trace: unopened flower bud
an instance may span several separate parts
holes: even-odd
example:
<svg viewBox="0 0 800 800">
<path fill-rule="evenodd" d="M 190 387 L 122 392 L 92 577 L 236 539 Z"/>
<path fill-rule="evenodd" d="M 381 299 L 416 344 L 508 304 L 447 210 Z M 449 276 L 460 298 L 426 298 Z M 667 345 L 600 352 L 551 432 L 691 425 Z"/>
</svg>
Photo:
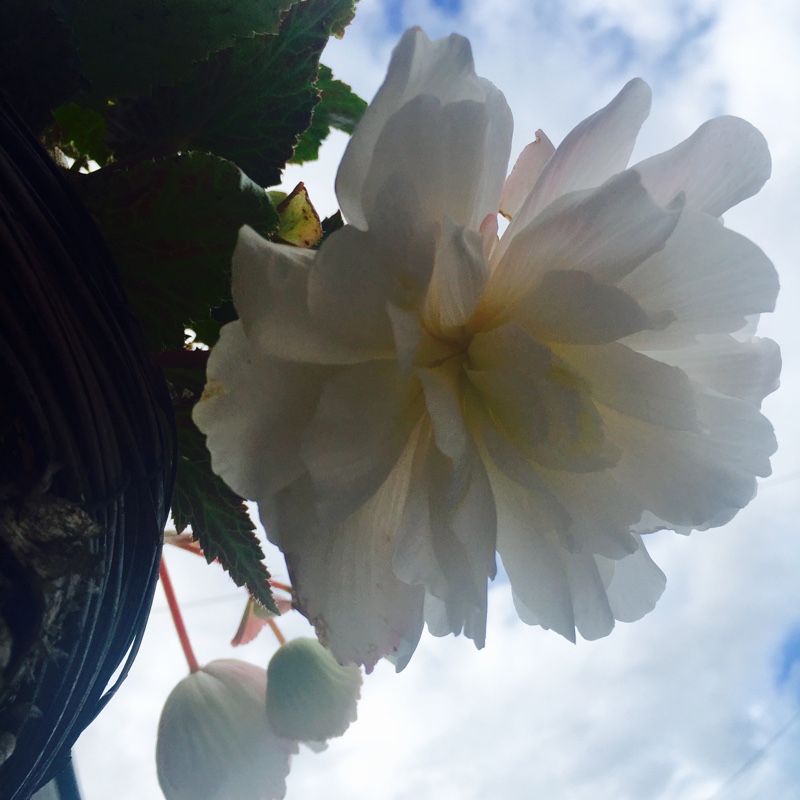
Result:
<svg viewBox="0 0 800 800">
<path fill-rule="evenodd" d="M 317 640 L 299 637 L 283 645 L 275 654 L 268 665 L 267 718 L 274 731 L 281 736 L 301 741 L 321 741 L 341 735 L 356 718 L 356 704 L 359 697 L 362 679 L 358 666 L 341 666 Z"/>
<path fill-rule="evenodd" d="M 297 753 L 297 743 L 278 736 L 267 723 L 265 712 L 266 671 L 254 665 L 236 660 L 217 660 L 184 678 L 169 695 L 160 718 L 156 754 L 159 783 L 167 800 L 271 800 L 284 797 L 291 753 Z"/>
</svg>

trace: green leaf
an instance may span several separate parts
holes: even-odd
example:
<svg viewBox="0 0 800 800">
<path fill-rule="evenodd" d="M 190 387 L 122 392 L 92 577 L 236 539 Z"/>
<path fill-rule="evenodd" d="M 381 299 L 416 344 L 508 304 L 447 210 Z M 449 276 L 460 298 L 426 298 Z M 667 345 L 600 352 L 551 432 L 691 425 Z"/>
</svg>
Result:
<svg viewBox="0 0 800 800">
<path fill-rule="evenodd" d="M 332 127 L 349 134 L 353 133 L 358 122 L 367 108 L 367 103 L 352 91 L 349 85 L 333 78 L 331 70 L 327 66 L 320 64 L 317 87 L 322 99 L 314 109 L 312 123 L 299 140 L 292 159 L 293 164 L 318 159 L 320 145 L 328 136 Z"/>
<path fill-rule="evenodd" d="M 55 142 L 65 154 L 77 160 L 86 159 L 94 161 L 102 167 L 109 163 L 112 155 L 105 143 L 106 127 L 105 120 L 99 112 L 85 108 L 74 103 L 68 103 L 56 109 L 53 113 L 56 123 L 48 139 Z"/>
<path fill-rule="evenodd" d="M 187 76 L 193 63 L 205 59 L 212 53 L 232 45 L 235 38 L 277 31 L 282 14 L 295 0 L 146 0 L 52 0 L 52 4 L 61 14 L 73 31 L 86 78 L 91 82 L 90 96 L 94 102 L 136 93 L 145 93 L 153 86 L 172 83 Z"/>
<path fill-rule="evenodd" d="M 142 164 L 128 171 L 101 170 L 82 177 L 80 187 L 86 205 L 93 214 L 106 239 L 122 275 L 132 303 L 141 320 L 150 350 L 182 348 L 185 328 L 209 319 L 211 309 L 230 297 L 230 263 L 240 227 L 246 223 L 266 237 L 276 229 L 279 218 L 265 191 L 250 181 L 229 161 L 203 153 L 189 153 Z"/>
<path fill-rule="evenodd" d="M 200 150 L 214 153 L 234 161 L 252 179 L 265 186 L 279 183 L 281 170 L 292 156 L 298 136 L 309 127 L 313 108 L 320 98 L 314 84 L 317 75 L 319 55 L 330 36 L 340 32 L 354 14 L 354 0 L 306 0 L 295 5 L 285 16 L 278 35 L 259 35 L 237 41 L 234 46 L 213 54 L 209 59 L 194 66 L 189 78 L 173 86 L 154 89 L 150 96 L 120 100 L 108 113 L 109 143 L 119 158 L 143 159 L 154 153 L 167 153 L 185 150 Z"/>
<path fill-rule="evenodd" d="M 278 614 L 269 583 L 269 573 L 263 562 L 264 554 L 243 500 L 233 493 L 221 479 L 212 472 L 210 458 L 203 435 L 194 425 L 191 419 L 191 409 L 200 396 L 204 382 L 204 372 L 197 370 L 172 369 L 165 371 L 173 399 L 178 433 L 178 458 L 176 482 L 172 500 L 172 514 L 178 534 L 191 525 L 194 537 L 199 541 L 208 563 L 217 558 L 237 585 L 246 587 L 258 602 L 273 613 Z"/>
<path fill-rule="evenodd" d="M 51 111 L 72 97 L 84 87 L 79 59 L 67 27 L 55 12 L 39 0 L 1 0 L 0 5 L 0 89 L 7 92 L 16 111 L 35 132 L 39 133 L 52 122 Z"/>
</svg>

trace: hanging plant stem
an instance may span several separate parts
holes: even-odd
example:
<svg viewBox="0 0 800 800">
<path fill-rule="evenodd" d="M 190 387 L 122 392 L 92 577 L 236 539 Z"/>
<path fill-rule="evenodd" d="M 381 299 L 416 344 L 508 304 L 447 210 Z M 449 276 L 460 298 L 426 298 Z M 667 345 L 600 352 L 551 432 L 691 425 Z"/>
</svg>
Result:
<svg viewBox="0 0 800 800">
<path fill-rule="evenodd" d="M 191 673 L 199 671 L 200 667 L 192 648 L 168 571 L 165 562 L 162 558 L 159 570 L 159 574 L 172 618 L 185 656 Z"/>
</svg>

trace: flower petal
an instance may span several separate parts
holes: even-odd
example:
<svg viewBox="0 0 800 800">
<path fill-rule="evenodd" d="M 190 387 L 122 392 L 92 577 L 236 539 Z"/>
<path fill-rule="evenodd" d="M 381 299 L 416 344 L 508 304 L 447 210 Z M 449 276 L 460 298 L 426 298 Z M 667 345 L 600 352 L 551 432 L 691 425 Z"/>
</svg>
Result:
<svg viewBox="0 0 800 800">
<path fill-rule="evenodd" d="M 642 177 L 643 184 L 659 204 L 667 205 L 680 193 L 684 193 L 687 207 L 718 217 L 731 207 L 758 192 L 771 175 L 771 159 L 765 138 L 753 125 L 737 117 L 723 116 L 705 122 L 688 138 L 670 150 L 644 160 L 633 167 Z"/>
<path fill-rule="evenodd" d="M 502 180 L 496 180 L 486 187 L 485 159 L 491 148 L 500 144 L 486 141 L 490 134 L 490 121 L 485 103 L 467 100 L 444 105 L 435 97 L 421 96 L 411 101 L 389 119 L 376 145 L 370 169 L 362 189 L 362 200 L 369 228 L 373 225 L 373 209 L 377 207 L 376 199 L 385 188 L 394 185 L 400 175 L 411 186 L 418 205 L 417 213 L 419 220 L 432 223 L 448 217 L 456 224 L 477 230 L 487 214 L 497 210 Z M 507 162 L 509 146 L 501 148 Z M 511 125 L 509 116 L 509 139 Z"/>
<path fill-rule="evenodd" d="M 646 83 L 638 78 L 630 81 L 608 105 L 582 122 L 570 132 L 546 164 L 535 186 L 509 225 L 506 236 L 512 239 L 554 201 L 571 192 L 597 187 L 626 168 L 640 128 L 650 111 L 651 93 Z M 506 245 L 501 241 L 498 256 L 502 254 Z"/>
<path fill-rule="evenodd" d="M 394 573 L 406 583 L 424 585 L 428 595 L 436 596 L 442 603 L 426 600 L 426 619 L 435 635 L 463 632 L 481 648 L 485 640 L 487 580 L 494 577 L 496 571 L 495 558 L 496 522 L 494 501 L 482 461 L 470 440 L 464 437 L 463 421 L 458 411 L 459 422 L 449 424 L 446 377 L 430 375 L 427 379 L 426 397 L 433 408 L 433 426 L 426 420 L 414 437 L 417 445 L 407 503 L 393 558 Z M 442 613 L 435 619 L 427 614 L 438 608 Z M 439 429 L 434 438 L 434 428 L 437 424 Z"/>
<path fill-rule="evenodd" d="M 489 82 L 476 76 L 470 46 L 467 40 L 455 35 L 432 43 L 419 28 L 406 32 L 394 52 L 386 79 L 358 126 L 347 148 L 337 175 L 336 190 L 344 216 L 349 223 L 363 229 L 367 227 L 374 198 L 395 172 L 409 175 L 422 203 L 429 198 L 442 198 L 441 211 L 456 222 L 476 229 L 486 215 L 496 210 L 510 151 L 512 119 L 503 95 Z"/>
<path fill-rule="evenodd" d="M 294 361 L 314 363 L 355 363 L 391 353 L 390 341 L 382 343 L 379 336 L 371 340 L 339 337 L 342 332 L 311 315 L 308 305 L 308 285 L 317 254 L 306 249 L 273 243 L 264 239 L 245 225 L 240 232 L 232 263 L 232 294 L 237 312 L 249 339 L 263 354 Z"/>
<path fill-rule="evenodd" d="M 396 362 L 376 361 L 344 367 L 326 382 L 313 416 L 307 424 L 302 437 L 302 457 L 313 483 L 319 513 L 328 524 L 337 523 L 350 515 L 378 490 L 393 470 L 424 410 L 422 394 L 418 381 L 401 375 Z"/>
<path fill-rule="evenodd" d="M 361 663 L 369 673 L 380 658 L 392 655 L 402 670 L 416 647 L 423 625 L 422 609 L 424 590 L 398 580 L 390 567 L 397 528 L 406 504 L 413 450 L 408 448 L 379 490 L 357 511 L 337 526 L 324 526 L 315 512 L 315 494 L 308 479 L 301 479 L 278 496 L 272 514 L 263 520 L 270 537 L 284 552 L 300 610 L 314 626 L 318 636 L 340 663 Z"/>
<path fill-rule="evenodd" d="M 625 171 L 594 191 L 572 195 L 555 204 L 524 230 L 519 230 L 493 271 L 476 316 L 481 321 L 509 315 L 528 298 L 549 272 L 566 271 L 584 272 L 600 283 L 614 284 L 663 248 L 678 223 L 679 209 L 664 210 L 653 202 L 641 184 L 637 172 Z M 510 235 L 510 228 L 503 237 L 504 244 Z"/>
<path fill-rule="evenodd" d="M 460 227 L 445 219 L 441 225 L 432 275 L 421 312 L 423 321 L 429 329 L 442 333 L 446 333 L 467 323 L 475 309 L 483 291 L 489 272 L 488 264 L 483 254 L 483 240 L 479 232 Z"/>
<path fill-rule="evenodd" d="M 657 426 L 600 406 L 608 438 L 620 448 L 621 458 L 612 471 L 619 483 L 640 497 L 643 506 L 671 526 L 699 527 L 715 519 L 727 521 L 732 515 L 729 510 L 743 508 L 754 496 L 756 488 L 755 476 L 770 475 L 769 457 L 776 447 L 772 425 L 751 405 L 743 401 L 714 394 L 697 393 L 696 402 L 699 431 L 678 431 Z"/>
<path fill-rule="evenodd" d="M 624 622 L 634 622 L 652 611 L 663 592 L 666 585 L 666 577 L 649 555 L 640 536 L 635 536 L 638 546 L 634 553 L 622 559 L 612 561 L 599 556 L 595 557 L 601 572 L 608 571 L 611 575 L 606 591 L 609 604 L 615 619 Z"/>
<path fill-rule="evenodd" d="M 513 219 L 532 190 L 548 161 L 555 152 L 555 148 L 543 131 L 537 129 L 535 140 L 526 146 L 522 151 L 504 184 L 499 207 L 500 213 L 508 219 Z"/>
<path fill-rule="evenodd" d="M 658 351 L 655 355 L 660 361 L 677 366 L 692 380 L 704 387 L 732 397 L 737 397 L 759 407 L 764 397 L 778 388 L 781 365 L 781 356 L 779 346 L 771 339 L 757 338 L 740 341 L 728 335 L 699 336 L 695 345 L 675 350 Z"/>
<path fill-rule="evenodd" d="M 478 425 L 483 427 L 483 418 L 489 418 L 499 434 L 524 453 L 524 457 L 553 468 L 576 472 L 603 469 L 616 462 L 616 450 L 605 440 L 600 418 L 592 402 L 589 385 L 552 358 L 551 351 L 520 326 L 508 325 L 474 337 L 469 353 L 471 362 L 479 369 L 464 369 L 476 395 L 475 410 Z"/>
<path fill-rule="evenodd" d="M 206 443 L 212 458 L 212 468 L 236 493 L 246 498 L 255 499 L 282 489 L 306 470 L 299 456 L 301 433 L 312 416 L 324 382 L 332 369 L 328 367 L 287 362 L 265 356 L 255 348 L 246 336 L 241 321 L 236 321 L 223 326 L 219 341 L 211 352 L 207 369 L 207 386 L 201 399 L 193 409 L 193 421 L 207 437 Z"/>
<path fill-rule="evenodd" d="M 523 622 L 552 629 L 575 642 L 575 620 L 569 583 L 562 557 L 562 548 L 545 507 L 537 501 L 536 496 L 508 479 L 498 470 L 490 468 L 488 473 L 496 503 L 498 519 L 498 533 L 497 548 L 512 586 L 516 608 Z"/>
<path fill-rule="evenodd" d="M 546 274 L 524 304 L 517 309 L 514 317 L 515 321 L 541 340 L 566 344 L 601 344 L 615 341 L 625 336 L 652 328 L 654 323 L 630 295 L 616 287 L 596 282 L 589 273 L 575 270 L 554 270 Z"/>
<path fill-rule="evenodd" d="M 693 389 L 685 373 L 679 368 L 666 365 L 617 343 L 594 346 L 558 346 L 554 350 L 571 368 L 591 385 L 592 398 L 623 413 L 654 424 L 678 430 L 695 430 L 697 426 Z"/>
<path fill-rule="evenodd" d="M 746 238 L 725 228 L 716 219 L 687 209 L 682 214 L 673 234 L 662 251 L 655 254 L 619 282 L 618 286 L 636 300 L 647 314 L 657 317 L 668 313 L 675 320 L 665 328 L 639 333 L 624 342 L 638 350 L 670 349 L 681 343 L 689 343 L 699 334 L 735 332 L 746 324 L 748 315 L 773 310 L 778 289 L 778 277 L 773 265 L 760 249 Z"/>
</svg>

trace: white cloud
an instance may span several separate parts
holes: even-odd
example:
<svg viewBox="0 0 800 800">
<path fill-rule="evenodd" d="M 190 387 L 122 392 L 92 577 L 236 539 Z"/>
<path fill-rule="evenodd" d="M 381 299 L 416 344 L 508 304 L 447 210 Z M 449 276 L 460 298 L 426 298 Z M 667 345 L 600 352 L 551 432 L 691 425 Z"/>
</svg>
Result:
<svg viewBox="0 0 800 800">
<path fill-rule="evenodd" d="M 800 505 L 796 482 L 765 482 L 759 497 L 726 528 L 682 537 L 660 534 L 651 549 L 670 580 L 664 598 L 653 613 L 634 625 L 622 625 L 606 640 L 572 646 L 554 634 L 519 623 L 504 585 L 492 590 L 488 643 L 479 653 L 466 640 L 425 637 L 409 668 L 398 676 L 384 663 L 366 680 L 357 723 L 323 754 L 302 753 L 294 762 L 288 797 L 360 800 L 470 800 L 492 796 L 509 800 L 706 800 L 795 713 L 797 697 L 792 685 L 777 686 L 778 654 L 787 632 L 800 621 L 800 542 L 796 528 Z M 478 70 L 506 92 L 517 122 L 517 151 L 539 126 L 558 141 L 575 123 L 609 100 L 629 77 L 641 73 L 656 89 L 652 116 L 642 136 L 641 155 L 671 146 L 715 113 L 733 113 L 751 120 L 767 135 L 774 157 L 774 177 L 762 193 L 728 215 L 726 223 L 757 241 L 776 262 L 784 290 L 777 311 L 762 328 L 784 345 L 784 387 L 764 404 L 778 431 L 781 448 L 774 460 L 776 477 L 797 472 L 800 441 L 797 401 L 800 349 L 797 207 L 800 178 L 798 76 L 800 72 L 800 7 L 792 0 L 705 0 L 701 3 L 581 0 L 568 4 L 508 0 L 502 3 L 466 0 L 458 18 L 423 0 L 405 3 L 405 21 L 421 23 L 435 36 L 457 29 L 472 38 Z M 177 641 L 164 610 L 155 613 L 137 664 L 119 696 L 80 741 L 75 753 L 86 800 L 158 798 L 152 758 L 160 703 L 184 672 Z M 391 48 L 385 4 L 376 0 L 361 0 L 356 20 L 344 39 L 331 45 L 323 60 L 365 97 L 371 97 L 383 77 Z M 718 800 L 796 800 L 800 780 L 798 724 L 727 789 Z M 187 610 L 187 622 L 202 661 L 225 656 L 242 606 L 235 600 Z M 186 554 L 169 552 L 180 594 L 187 598 L 237 594 L 221 573 Z M 324 214 L 334 210 L 333 180 L 345 137 L 335 136 L 319 164 L 291 170 L 288 182 L 303 178 Z M 266 635 L 237 655 L 264 664 L 272 646 Z M 705 16 L 714 22 L 678 50 L 675 42 Z M 635 45 L 624 59 L 613 49 L 629 39 Z M 305 631 L 302 619 L 286 619 L 289 632 Z"/>
</svg>

